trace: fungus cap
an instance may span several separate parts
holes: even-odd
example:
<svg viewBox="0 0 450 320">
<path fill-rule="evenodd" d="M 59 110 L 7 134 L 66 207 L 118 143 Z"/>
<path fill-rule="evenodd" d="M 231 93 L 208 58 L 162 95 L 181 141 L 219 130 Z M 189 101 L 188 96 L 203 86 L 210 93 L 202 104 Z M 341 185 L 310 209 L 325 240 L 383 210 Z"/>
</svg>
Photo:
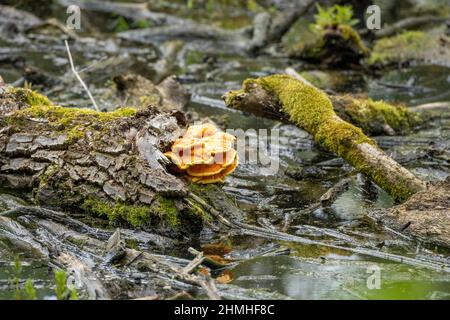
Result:
<svg viewBox="0 0 450 320">
<path fill-rule="evenodd" d="M 201 183 L 209 183 L 222 182 L 226 176 L 234 171 L 238 164 L 238 156 L 236 150 L 232 148 L 236 138 L 229 134 L 218 130 L 213 124 L 207 123 L 208 124 L 196 125 L 189 127 L 183 136 L 175 141 L 170 151 L 165 154 L 170 160 L 194 182 Z"/>
</svg>

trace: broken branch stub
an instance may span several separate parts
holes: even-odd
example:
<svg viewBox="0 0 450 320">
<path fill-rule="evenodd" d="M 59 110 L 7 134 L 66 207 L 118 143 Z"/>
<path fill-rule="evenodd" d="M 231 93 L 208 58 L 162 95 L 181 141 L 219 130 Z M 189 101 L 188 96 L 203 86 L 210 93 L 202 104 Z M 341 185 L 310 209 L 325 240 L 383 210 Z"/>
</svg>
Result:
<svg viewBox="0 0 450 320">
<path fill-rule="evenodd" d="M 224 97 L 225 102 L 228 107 L 245 111 L 261 116 L 282 119 L 287 119 L 309 132 L 320 145 L 327 150 L 341 157 L 360 172 L 364 174 L 398 201 L 404 201 L 417 192 L 426 189 L 426 184 L 383 152 L 374 141 L 365 135 L 361 129 L 343 120 L 334 112 L 332 103 L 327 95 L 322 91 L 308 84 L 286 75 L 274 75 L 255 79 L 248 79 L 244 81 L 242 90 L 228 92 Z"/>
</svg>

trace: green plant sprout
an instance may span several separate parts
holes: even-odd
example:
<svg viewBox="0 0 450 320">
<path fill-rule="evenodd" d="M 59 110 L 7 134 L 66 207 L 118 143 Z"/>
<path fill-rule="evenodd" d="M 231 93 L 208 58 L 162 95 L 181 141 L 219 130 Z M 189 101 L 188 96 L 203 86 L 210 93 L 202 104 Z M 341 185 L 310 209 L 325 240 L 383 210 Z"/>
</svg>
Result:
<svg viewBox="0 0 450 320">
<path fill-rule="evenodd" d="M 345 25 L 352 26 L 358 23 L 360 21 L 357 19 L 353 19 L 353 9 L 351 5 L 348 6 L 334 5 L 328 8 L 323 8 L 317 3 L 316 6 L 318 13 L 314 15 L 315 23 L 310 25 L 311 30 L 315 32 L 320 32 L 326 28 L 330 26 Z"/>
<path fill-rule="evenodd" d="M 78 300 L 78 296 L 77 292 L 75 288 L 69 288 L 67 285 L 67 275 L 65 271 L 63 270 L 57 270 L 55 273 L 55 293 L 58 300 L 67 300 L 65 299 L 74 300 Z"/>
<path fill-rule="evenodd" d="M 12 276 L 10 280 L 11 285 L 14 287 L 14 299 L 19 300 L 25 299 L 28 300 L 36 300 L 37 296 L 36 290 L 31 279 L 27 279 L 23 289 L 21 288 L 20 283 L 21 276 L 23 269 L 22 264 L 20 260 L 20 255 L 15 255 L 14 259 L 14 263 L 10 272 Z"/>
<path fill-rule="evenodd" d="M 37 293 L 35 288 L 31 279 L 27 279 L 25 283 L 24 289 L 25 295 L 26 300 L 36 300 L 37 298 Z"/>
</svg>

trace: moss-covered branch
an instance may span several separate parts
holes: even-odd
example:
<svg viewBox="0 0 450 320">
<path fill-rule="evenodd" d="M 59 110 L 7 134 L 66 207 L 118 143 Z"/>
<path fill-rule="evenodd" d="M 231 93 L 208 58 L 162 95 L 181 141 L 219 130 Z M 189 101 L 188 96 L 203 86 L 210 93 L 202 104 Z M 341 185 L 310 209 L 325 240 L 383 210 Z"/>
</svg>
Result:
<svg viewBox="0 0 450 320">
<path fill-rule="evenodd" d="M 375 101 L 370 98 L 357 98 L 347 95 L 334 95 L 330 97 L 334 110 L 342 119 L 351 123 L 362 129 L 365 134 L 373 135 L 388 134 L 386 135 L 403 134 L 410 132 L 416 127 L 422 123 L 422 116 L 401 105 L 395 105 L 387 103 L 383 101 Z"/>
<path fill-rule="evenodd" d="M 275 75 L 256 79 L 249 79 L 244 82 L 242 90 L 230 92 L 224 96 L 226 104 L 230 107 L 255 113 L 259 115 L 280 115 L 288 118 L 294 123 L 308 131 L 321 146 L 341 157 L 359 171 L 367 176 L 397 200 L 405 200 L 413 194 L 425 188 L 425 183 L 393 160 L 377 147 L 375 142 L 364 134 L 361 129 L 341 119 L 335 112 L 331 101 L 325 93 L 310 85 L 286 75 Z"/>
</svg>

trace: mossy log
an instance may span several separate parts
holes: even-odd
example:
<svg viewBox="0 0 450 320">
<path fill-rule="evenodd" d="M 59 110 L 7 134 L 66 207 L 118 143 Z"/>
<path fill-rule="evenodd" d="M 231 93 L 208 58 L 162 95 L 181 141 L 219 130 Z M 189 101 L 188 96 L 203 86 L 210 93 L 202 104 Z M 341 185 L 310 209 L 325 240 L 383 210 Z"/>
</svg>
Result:
<svg viewBox="0 0 450 320">
<path fill-rule="evenodd" d="M 445 66 L 450 66 L 450 48 L 449 44 L 450 40 L 447 34 L 444 26 L 425 31 L 407 31 L 390 37 L 382 38 L 376 41 L 367 62 L 372 67 L 380 67 L 404 65 L 413 62 L 421 62 L 429 64 Z"/>
<path fill-rule="evenodd" d="M 426 188 L 426 184 L 388 156 L 378 147 L 374 141 L 366 136 L 361 129 L 341 119 L 335 112 L 331 101 L 325 93 L 306 83 L 285 75 L 274 75 L 255 79 L 249 79 L 244 82 L 242 90 L 229 92 L 224 97 L 227 106 L 256 114 L 256 115 L 287 119 L 309 132 L 321 146 L 341 157 L 360 172 L 364 174 L 392 196 L 395 200 L 402 201 L 407 199 L 413 194 Z"/>
<path fill-rule="evenodd" d="M 445 106 L 439 105 L 435 105 L 427 107 L 413 108 L 408 108 L 400 104 L 392 104 L 381 100 L 375 101 L 365 96 L 359 95 L 358 96 L 333 94 L 329 96 L 336 114 L 344 120 L 362 129 L 365 134 L 372 135 L 400 135 L 409 133 L 425 122 L 437 116 L 442 116 L 441 109 L 445 109 Z M 321 88 L 327 87 L 320 84 L 316 77 L 307 72 L 299 73 L 290 67 L 285 69 L 286 74 L 298 80 L 316 87 Z"/>
<path fill-rule="evenodd" d="M 188 192 L 184 181 L 167 172 L 165 166 L 168 160 L 162 155 L 181 133 L 185 124 L 183 114 L 179 112 L 160 112 L 151 107 L 145 109 L 123 108 L 110 112 L 97 112 L 89 109 L 67 108 L 54 105 L 45 97 L 28 89 L 0 88 L 0 186 L 17 189 L 32 190 L 36 202 L 45 206 L 79 211 L 81 207 L 85 211 L 100 216 L 105 216 L 114 222 L 120 222 L 137 227 L 145 227 L 151 230 L 176 234 L 180 231 L 189 232 L 201 228 L 200 216 L 190 209 L 182 199 Z M 194 223 L 182 223 L 188 220 Z"/>
</svg>

